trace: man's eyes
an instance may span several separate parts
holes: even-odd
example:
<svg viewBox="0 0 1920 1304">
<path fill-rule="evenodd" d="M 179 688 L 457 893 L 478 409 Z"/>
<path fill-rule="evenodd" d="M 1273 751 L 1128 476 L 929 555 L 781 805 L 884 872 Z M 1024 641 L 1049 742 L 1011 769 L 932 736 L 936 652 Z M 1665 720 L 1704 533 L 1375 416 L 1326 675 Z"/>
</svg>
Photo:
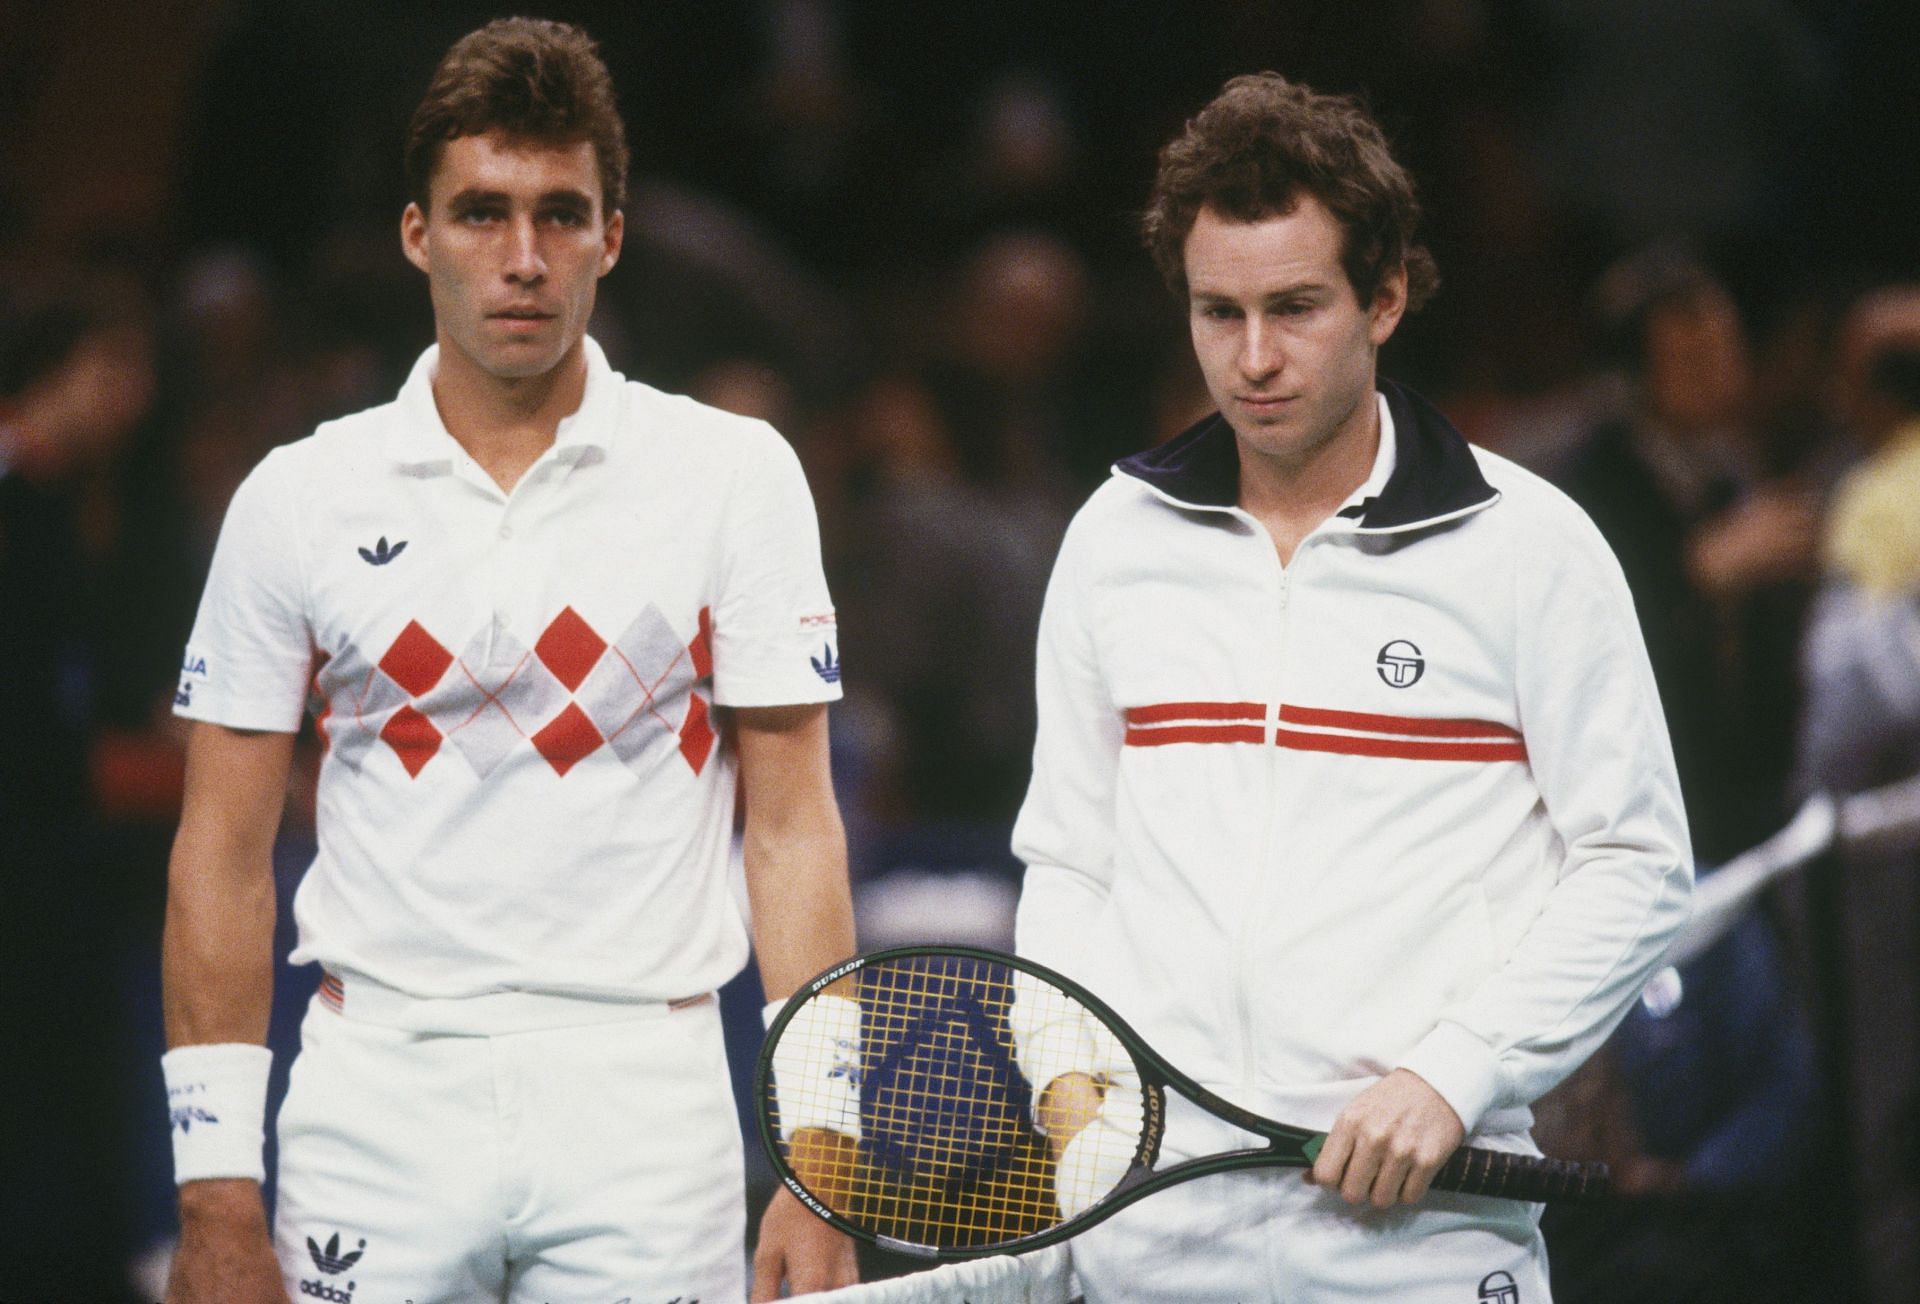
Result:
<svg viewBox="0 0 1920 1304">
<path fill-rule="evenodd" d="M 1307 301 L 1288 301 L 1266 308 L 1267 314 L 1280 317 L 1295 318 L 1303 317 L 1311 313 L 1317 305 Z M 1227 304 L 1211 304 L 1201 307 L 1200 314 L 1208 320 L 1219 321 L 1237 320 L 1243 315 L 1241 309 L 1236 306 Z"/>
<path fill-rule="evenodd" d="M 569 229 L 576 229 L 587 225 L 587 215 L 575 209 L 568 208 L 544 211 L 537 216 L 541 222 Z M 503 207 L 479 206 L 460 211 L 456 216 L 458 221 L 472 225 L 483 225 L 507 220 L 507 213 Z"/>
</svg>

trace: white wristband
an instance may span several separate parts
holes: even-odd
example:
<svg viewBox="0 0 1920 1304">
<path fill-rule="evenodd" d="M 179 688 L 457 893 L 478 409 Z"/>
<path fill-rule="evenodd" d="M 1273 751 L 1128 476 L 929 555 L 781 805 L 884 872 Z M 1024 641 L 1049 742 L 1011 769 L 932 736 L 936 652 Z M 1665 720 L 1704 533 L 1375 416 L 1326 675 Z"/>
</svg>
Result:
<svg viewBox="0 0 1920 1304">
<path fill-rule="evenodd" d="M 833 995 L 819 995 L 800 1006 L 774 1050 L 773 1063 L 781 1138 L 786 1141 L 797 1128 L 824 1128 L 858 1140 L 861 1135 L 860 1110 L 861 1008 L 857 1001 Z M 787 1001 L 771 1001 L 763 1010 L 763 1023 L 769 1027 Z"/>
<path fill-rule="evenodd" d="M 177 1183 L 213 1178 L 247 1178 L 263 1182 L 265 1175 L 263 1154 L 265 1109 L 271 1054 L 264 1046 L 247 1043 L 192 1044 L 168 1051 L 161 1060 L 167 1090 Z"/>
</svg>

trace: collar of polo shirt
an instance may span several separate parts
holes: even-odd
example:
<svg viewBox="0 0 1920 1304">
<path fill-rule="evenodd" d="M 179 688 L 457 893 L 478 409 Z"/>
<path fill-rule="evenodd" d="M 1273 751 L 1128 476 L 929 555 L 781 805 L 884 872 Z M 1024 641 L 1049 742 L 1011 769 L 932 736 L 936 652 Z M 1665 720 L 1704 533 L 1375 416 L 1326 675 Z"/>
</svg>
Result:
<svg viewBox="0 0 1920 1304">
<path fill-rule="evenodd" d="M 445 427 L 433 395 L 431 382 L 438 363 L 438 345 L 432 345 L 418 359 L 396 400 L 403 420 L 388 432 L 394 463 L 418 471 L 449 472 L 470 457 Z M 590 336 L 582 339 L 587 368 L 586 384 L 580 406 L 558 424 L 552 455 L 558 460 L 576 462 L 589 453 L 604 453 L 614 405 L 618 403 L 620 387 L 600 346 Z"/>
</svg>

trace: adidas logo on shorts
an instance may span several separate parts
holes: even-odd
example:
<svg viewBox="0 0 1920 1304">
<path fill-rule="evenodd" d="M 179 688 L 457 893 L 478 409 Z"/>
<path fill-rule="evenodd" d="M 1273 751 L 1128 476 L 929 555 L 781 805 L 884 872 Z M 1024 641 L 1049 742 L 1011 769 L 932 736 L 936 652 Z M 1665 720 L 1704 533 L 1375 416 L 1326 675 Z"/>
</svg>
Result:
<svg viewBox="0 0 1920 1304">
<path fill-rule="evenodd" d="M 335 1231 L 323 1248 L 311 1237 L 307 1237 L 307 1247 L 316 1267 L 326 1276 L 336 1276 L 344 1273 L 358 1262 L 365 1252 L 366 1242 L 364 1238 L 359 1240 L 357 1249 L 341 1253 L 339 1232 Z M 324 1301 L 328 1304 L 352 1304 L 356 1282 L 348 1281 L 343 1289 L 323 1280 L 300 1280 L 299 1289 L 303 1296 Z"/>
</svg>

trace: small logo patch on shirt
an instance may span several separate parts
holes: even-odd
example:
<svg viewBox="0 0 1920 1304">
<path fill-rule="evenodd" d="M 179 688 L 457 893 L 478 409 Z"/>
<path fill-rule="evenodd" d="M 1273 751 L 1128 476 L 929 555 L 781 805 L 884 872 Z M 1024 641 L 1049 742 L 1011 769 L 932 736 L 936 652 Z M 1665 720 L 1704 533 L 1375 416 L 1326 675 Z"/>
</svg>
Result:
<svg viewBox="0 0 1920 1304">
<path fill-rule="evenodd" d="M 1420 648 L 1406 640 L 1394 640 L 1381 648 L 1376 659 L 1376 666 L 1379 676 L 1388 686 L 1398 689 L 1410 687 L 1420 679 L 1424 672 L 1425 664 Z"/>
<path fill-rule="evenodd" d="M 1520 1291 L 1512 1275 L 1504 1271 L 1495 1271 L 1483 1278 L 1479 1284 L 1478 1301 L 1482 1304 L 1520 1304 Z"/>
<path fill-rule="evenodd" d="M 841 677 L 841 667 L 831 644 L 825 644 L 822 656 L 809 658 L 814 670 L 824 682 L 831 684 L 839 682 Z"/>
<path fill-rule="evenodd" d="M 358 547 L 359 556 L 370 565 L 379 566 L 387 565 L 401 554 L 407 546 L 407 541 L 403 540 L 390 546 L 386 537 L 382 535 L 373 548 Z"/>
</svg>

